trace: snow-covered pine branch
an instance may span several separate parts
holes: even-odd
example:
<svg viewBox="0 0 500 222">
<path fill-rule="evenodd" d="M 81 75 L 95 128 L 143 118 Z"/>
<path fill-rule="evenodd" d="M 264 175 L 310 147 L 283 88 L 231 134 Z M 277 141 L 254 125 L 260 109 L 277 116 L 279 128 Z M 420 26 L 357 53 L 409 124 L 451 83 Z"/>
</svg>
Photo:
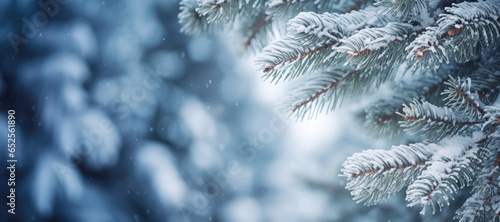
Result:
<svg viewBox="0 0 500 222">
<path fill-rule="evenodd" d="M 196 11 L 197 5 L 197 0 L 182 0 L 180 3 L 180 9 L 181 11 L 178 16 L 179 22 L 182 26 L 181 31 L 188 34 L 207 34 L 211 31 L 213 24 L 209 25 L 205 16 L 203 16 Z"/>
<path fill-rule="evenodd" d="M 405 47 L 413 38 L 409 38 L 414 28 L 412 25 L 406 23 L 390 22 L 385 27 L 377 28 L 368 28 L 361 30 L 355 34 L 345 39 L 340 40 L 341 44 L 336 50 L 340 52 L 347 53 L 349 57 L 346 64 L 352 65 L 356 65 L 358 70 L 366 70 L 369 74 L 373 71 L 379 71 L 384 70 L 380 74 L 390 75 L 391 71 L 397 69 L 400 64 L 406 61 L 404 55 L 406 54 Z"/>
<path fill-rule="evenodd" d="M 483 101 L 479 100 L 479 96 L 476 92 L 471 92 L 471 78 L 463 79 L 459 77 L 455 78 L 451 77 L 445 84 L 450 87 L 444 91 L 441 95 L 447 96 L 443 99 L 448 103 L 445 104 L 453 109 L 458 110 L 462 112 L 466 115 L 473 116 L 477 118 L 481 118 L 485 114 Z"/>
<path fill-rule="evenodd" d="M 237 15 L 244 16 L 254 16 L 259 11 L 254 9 L 262 7 L 264 3 L 264 0 L 197 0 L 197 6 L 196 10 L 200 15 L 206 17 L 208 23 L 217 22 L 232 23 L 235 19 Z"/>
<path fill-rule="evenodd" d="M 479 95 L 479 97 L 487 103 L 491 104 L 497 99 L 500 87 L 500 72 L 497 70 L 500 70 L 500 53 L 487 59 L 486 63 L 481 65 L 481 66 L 471 77 L 473 84 L 474 91 L 476 91 Z"/>
<path fill-rule="evenodd" d="M 406 50 L 410 52 L 406 58 L 409 59 L 417 59 L 413 66 L 414 68 L 421 67 L 421 68 L 436 69 L 443 63 L 449 63 L 449 59 L 447 54 L 446 49 L 440 42 L 442 41 L 436 33 L 438 29 L 437 27 L 427 27 L 425 31 L 414 40 L 406 49 Z"/>
<path fill-rule="evenodd" d="M 313 74 L 304 83 L 297 85 L 291 94 L 288 100 L 284 100 L 281 109 L 290 116 L 292 115 L 301 120 L 314 118 L 319 113 L 325 110 L 327 112 L 334 109 L 341 104 L 346 94 L 352 97 L 358 96 L 361 92 L 356 93 L 355 90 L 362 91 L 361 87 L 354 88 L 352 83 L 359 71 L 346 68 L 338 68 Z"/>
<path fill-rule="evenodd" d="M 438 25 L 440 28 L 439 33 L 445 33 L 450 37 L 446 43 L 447 47 L 454 52 L 455 60 L 460 63 L 466 62 L 475 56 L 480 49 L 487 50 L 495 49 L 498 45 L 500 36 L 500 2 L 496 0 L 487 0 L 489 1 L 467 2 L 456 4 L 451 7 L 446 8 L 447 14 L 443 14 L 438 21 Z"/>
<path fill-rule="evenodd" d="M 314 11 L 314 8 L 316 8 L 315 0 L 271 0 L 266 3 L 268 13 L 272 15 L 279 16 L 287 17 L 289 18 L 294 16 L 303 11 Z"/>
<path fill-rule="evenodd" d="M 424 135 L 433 140 L 440 140 L 446 137 L 461 134 L 472 128 L 479 128 L 479 125 L 485 122 L 479 119 L 474 118 L 453 110 L 447 107 L 438 107 L 425 101 L 419 102 L 418 100 L 414 100 L 410 105 L 404 105 L 403 111 L 400 115 L 404 117 L 405 121 L 400 122 L 401 126 L 407 131 Z"/>
<path fill-rule="evenodd" d="M 362 202 L 367 205 L 371 205 L 386 199 L 408 185 L 407 198 L 411 206 L 418 204 L 424 206 L 423 213 L 428 205 L 432 206 L 433 210 L 440 209 L 452 199 L 452 195 L 458 189 L 468 186 L 475 177 L 475 173 L 481 167 L 481 161 L 478 156 L 479 149 L 477 145 L 483 140 L 474 141 L 482 136 L 478 134 L 473 137 L 465 137 L 457 136 L 445 139 L 438 143 L 420 143 L 396 146 L 389 150 L 367 150 L 349 157 L 343 164 L 342 175 L 347 177 L 349 182 L 346 186 L 351 192 L 357 202 Z"/>
<path fill-rule="evenodd" d="M 485 117 L 486 121 L 483 126 L 483 130 L 488 129 L 492 132 L 490 136 L 492 137 L 496 137 L 500 138 L 500 108 L 495 106 L 487 106 L 485 109 L 485 114 L 484 119 Z"/>
<path fill-rule="evenodd" d="M 196 10 L 200 15 L 206 17 L 208 23 L 226 21 L 231 21 L 235 18 L 238 8 L 238 0 L 197 0 L 198 6 Z"/>
<path fill-rule="evenodd" d="M 500 183 L 499 179 L 500 169 L 499 165 L 500 163 L 500 152 L 499 141 L 497 140 L 490 143 L 486 148 L 482 149 L 482 156 L 483 158 L 482 169 L 478 175 L 473 188 L 471 197 L 467 199 L 461 208 L 456 213 L 455 219 L 459 219 L 460 222 L 473 221 L 493 221 L 499 217 L 500 207 L 499 201 L 500 191 Z"/>
<path fill-rule="evenodd" d="M 351 13 L 341 15 L 328 13 L 318 14 L 310 12 L 301 14 L 289 21 L 288 26 L 289 35 L 273 43 L 265 48 L 257 61 L 264 73 L 264 78 L 271 78 L 272 83 L 282 80 L 291 79 L 311 71 L 323 69 L 337 65 L 344 61 L 347 56 L 343 54 L 339 55 L 334 47 L 339 45 L 339 40 L 354 33 L 365 26 L 382 25 L 386 23 L 387 19 L 378 15 L 374 8 L 360 12 L 355 11 Z"/>
<path fill-rule="evenodd" d="M 409 202 L 409 206 L 419 205 L 423 206 L 422 215 L 428 206 L 432 207 L 433 214 L 441 210 L 445 205 L 449 205 L 450 199 L 454 199 L 453 195 L 459 189 L 469 186 L 470 182 L 475 178 L 475 173 L 480 167 L 480 161 L 476 154 L 479 150 L 472 138 L 454 137 L 451 139 L 444 140 L 440 142 L 440 147 L 427 162 L 427 166 L 411 185 L 408 187 L 406 200 Z"/>
<path fill-rule="evenodd" d="M 373 106 L 366 109 L 366 118 L 365 125 L 373 134 L 375 138 L 387 137 L 391 138 L 391 137 L 400 135 L 403 131 L 398 122 L 404 120 L 401 116 L 396 113 L 402 112 L 403 104 L 407 103 L 412 101 L 405 95 L 400 95 L 396 94 L 388 99 L 384 99 L 376 101 Z M 414 92 L 408 92 L 412 94 Z"/>
<path fill-rule="evenodd" d="M 353 11 L 358 9 L 361 5 L 365 4 L 369 5 L 374 1 L 370 0 L 360 0 L 356 1 L 338 0 L 269 0 L 266 4 L 267 8 L 267 12 L 271 15 L 273 15 L 285 18 L 290 18 L 295 16 L 301 12 L 307 11 L 320 13 L 329 12 L 341 12 L 341 13 Z"/>
<path fill-rule="evenodd" d="M 373 134 L 375 138 L 386 137 L 391 137 L 399 135 L 403 132 L 403 128 L 401 128 L 399 122 L 404 120 L 404 118 L 397 114 L 403 112 L 404 104 L 411 103 L 413 99 L 424 99 L 427 101 L 434 101 L 436 96 L 440 92 L 443 85 L 441 84 L 447 79 L 445 75 L 440 76 L 439 73 L 430 73 L 427 75 L 422 75 L 411 82 L 394 88 L 390 97 L 376 101 L 374 104 L 366 109 L 366 118 L 365 125 Z"/>
<path fill-rule="evenodd" d="M 407 21 L 415 17 L 420 17 L 424 14 L 426 14 L 429 7 L 429 0 L 381 0 L 376 3 L 376 5 L 387 5 L 381 12 L 385 14 L 390 14 L 398 19 L 403 21 Z"/>
<path fill-rule="evenodd" d="M 500 36 L 500 2 L 493 0 L 486 0 L 488 1 L 464 2 L 445 8 L 447 13 L 441 14 L 436 26 L 430 27 L 413 41 L 406 49 L 410 52 L 406 58 L 417 59 L 413 67 L 423 67 L 436 69 L 444 62 L 449 63 L 448 52 L 452 52 L 456 61 L 460 63 L 466 62 L 473 58 L 480 50 L 487 51 L 493 50 L 497 47 Z"/>
<path fill-rule="evenodd" d="M 343 164 L 342 175 L 347 177 L 349 182 L 346 186 L 351 192 L 357 202 L 362 202 L 367 205 L 372 205 L 388 198 L 400 190 L 412 183 L 416 178 L 425 168 L 426 163 L 440 146 L 435 144 L 417 143 L 415 144 L 394 146 L 389 150 L 366 150 L 360 153 L 356 153 L 347 159 Z"/>
</svg>

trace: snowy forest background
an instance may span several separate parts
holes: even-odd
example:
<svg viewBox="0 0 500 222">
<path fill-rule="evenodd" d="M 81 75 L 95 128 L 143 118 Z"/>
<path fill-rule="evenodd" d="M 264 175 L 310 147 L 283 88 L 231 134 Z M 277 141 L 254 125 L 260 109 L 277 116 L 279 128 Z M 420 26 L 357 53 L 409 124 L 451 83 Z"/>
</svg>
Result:
<svg viewBox="0 0 500 222">
<path fill-rule="evenodd" d="M 403 193 L 379 205 L 367 207 L 354 202 L 345 188 L 346 178 L 339 178 L 341 163 L 349 156 L 364 149 L 384 149 L 393 144 L 409 143 L 402 140 L 370 140 L 354 114 L 361 111 L 364 101 L 346 105 L 342 110 L 307 121 L 284 120 L 274 107 L 286 90 L 286 86 L 277 87 L 261 80 L 249 57 L 237 57 L 229 37 L 216 33 L 205 37 L 194 37 L 181 34 L 178 22 L 179 2 L 174 0 L 118 1 L 91 1 L 77 0 L 55 1 L 59 8 L 48 16 L 48 21 L 33 28 L 30 24 L 43 10 L 35 0 L 1 0 L 0 5 L 0 135 L 6 135 L 7 110 L 15 108 L 17 121 L 17 156 L 19 164 L 16 173 L 17 184 L 16 216 L 8 214 L 4 203 L 0 212 L 1 221 L 386 221 L 448 221 L 463 202 L 460 198 L 438 215 L 420 215 L 418 207 L 407 208 Z M 27 41 L 19 44 L 17 52 L 9 40 L 9 32 L 24 36 Z M 7 182 L 0 182 L 0 195 L 8 196 Z M 7 170 L 3 166 L 0 181 L 7 181 Z M 6 166 L 7 152 L 6 148 L 2 152 L 2 160 Z M 6 136 L 0 136 L 0 144 L 6 144 Z"/>
</svg>

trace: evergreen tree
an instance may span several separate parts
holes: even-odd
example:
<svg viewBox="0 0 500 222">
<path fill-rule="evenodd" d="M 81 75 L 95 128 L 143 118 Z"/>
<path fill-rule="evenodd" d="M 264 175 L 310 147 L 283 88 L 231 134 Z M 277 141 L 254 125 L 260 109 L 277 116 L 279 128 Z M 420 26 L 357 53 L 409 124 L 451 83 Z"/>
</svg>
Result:
<svg viewBox="0 0 500 222">
<path fill-rule="evenodd" d="M 389 85 L 391 93 L 366 109 L 364 121 L 375 137 L 394 137 L 406 132 L 421 135 L 421 142 L 393 147 L 389 150 L 368 150 L 349 157 L 343 164 L 342 175 L 348 178 L 347 186 L 356 201 L 369 205 L 376 204 L 406 187 L 406 199 L 410 206 L 419 205 L 423 207 L 422 214 L 431 207 L 433 214 L 451 203 L 459 189 L 472 185 L 472 193 L 454 217 L 460 221 L 487 221 L 498 220 L 500 213 L 500 137 L 500 103 L 497 99 L 500 85 L 500 51 L 498 47 L 500 35 L 500 0 L 463 1 L 443 0 L 382 0 L 378 1 L 308 0 L 182 0 L 179 18 L 183 32 L 191 34 L 206 34 L 214 30 L 230 29 L 239 31 L 241 49 L 258 54 L 256 61 L 266 80 L 276 83 L 305 76 L 284 102 L 283 109 L 291 115 L 300 119 L 313 118 L 320 112 L 327 112 L 340 106 L 344 99 L 358 99 L 363 95 L 375 92 L 383 85 Z"/>
</svg>

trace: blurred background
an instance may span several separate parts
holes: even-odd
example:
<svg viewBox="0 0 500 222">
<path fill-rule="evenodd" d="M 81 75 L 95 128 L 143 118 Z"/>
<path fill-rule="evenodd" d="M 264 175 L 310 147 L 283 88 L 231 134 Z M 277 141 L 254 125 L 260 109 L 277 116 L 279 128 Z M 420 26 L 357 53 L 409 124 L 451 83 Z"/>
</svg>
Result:
<svg viewBox="0 0 500 222">
<path fill-rule="evenodd" d="M 364 149 L 387 149 L 392 144 L 406 143 L 402 140 L 384 141 L 367 139 L 362 124 L 353 114 L 362 110 L 360 104 L 352 104 L 309 121 L 290 120 L 275 111 L 276 104 L 287 93 L 287 85 L 276 86 L 261 79 L 253 64 L 251 56 L 240 56 L 226 35 L 215 35 L 192 37 L 182 34 L 178 22 L 179 2 L 175 0 L 112 1 L 82 0 L 0 0 L 0 135 L 7 135 L 7 111 L 13 109 L 16 113 L 16 215 L 7 214 L 6 197 L 0 212 L 1 221 L 282 221 L 422 221 L 417 209 L 405 207 L 404 195 L 398 195 L 379 205 L 368 207 L 356 204 L 344 187 L 346 179 L 339 176 L 342 162 L 349 156 Z M 8 150 L 4 147 L 1 153 L 0 197 L 9 195 L 7 161 Z M 6 144 L 7 136 L 0 136 L 0 144 Z"/>
</svg>

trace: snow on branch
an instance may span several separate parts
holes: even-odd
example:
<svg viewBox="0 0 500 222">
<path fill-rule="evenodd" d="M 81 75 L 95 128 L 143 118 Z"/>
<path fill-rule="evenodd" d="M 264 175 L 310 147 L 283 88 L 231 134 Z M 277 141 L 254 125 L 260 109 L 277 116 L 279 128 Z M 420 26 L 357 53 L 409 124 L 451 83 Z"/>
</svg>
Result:
<svg viewBox="0 0 500 222">
<path fill-rule="evenodd" d="M 398 135 L 403 132 L 403 128 L 400 127 L 399 122 L 404 120 L 404 118 L 397 114 L 403 112 L 404 104 L 412 102 L 412 99 L 424 99 L 426 100 L 433 99 L 435 95 L 439 92 L 442 84 L 446 79 L 444 75 L 439 76 L 439 72 L 427 75 L 422 75 L 418 78 L 408 83 L 398 87 L 395 87 L 391 97 L 379 100 L 374 103 L 374 105 L 366 109 L 366 119 L 365 126 L 370 130 L 371 130 L 376 138 L 383 137 L 390 137 Z"/>
<path fill-rule="evenodd" d="M 226 20 L 230 21 L 234 19 L 238 8 L 237 6 L 239 1 L 237 0 L 198 0 L 198 7 L 196 10 L 199 14 L 206 17 L 208 23 L 214 22 L 218 22 Z"/>
<path fill-rule="evenodd" d="M 218 22 L 232 23 L 235 19 L 237 15 L 246 16 L 255 16 L 255 12 L 260 10 L 253 10 L 260 7 L 264 4 L 264 0 L 197 0 L 197 4 L 198 6 L 196 10 L 199 14 L 207 18 L 207 23 Z"/>
<path fill-rule="evenodd" d="M 269 0 L 266 4 L 267 8 L 267 12 L 272 15 L 281 17 L 285 18 L 289 18 L 295 16 L 301 12 L 343 12 L 350 12 L 358 9 L 365 0 L 361 0 L 357 2 L 342 0 Z"/>
<path fill-rule="evenodd" d="M 328 111 L 333 109 L 337 106 L 341 104 L 345 94 L 347 94 L 349 89 L 352 89 L 351 84 L 347 83 L 358 74 L 359 71 L 355 70 L 350 70 L 346 68 L 339 68 L 335 69 L 332 69 L 328 71 L 311 75 L 307 81 L 297 86 L 292 92 L 290 96 L 282 105 L 284 112 L 295 116 L 300 119 L 305 119 L 303 118 L 311 119 L 316 117 L 318 113 L 322 112 L 324 110 Z"/>
<path fill-rule="evenodd" d="M 467 138 L 455 136 L 455 137 L 441 141 L 439 149 L 435 152 L 430 160 L 428 160 L 427 167 L 408 188 L 406 200 L 410 202 L 409 206 L 419 205 L 423 206 L 421 213 L 424 214 L 426 207 L 431 206 L 433 214 L 438 210 L 441 211 L 444 206 L 450 203 L 449 199 L 453 199 L 453 195 L 457 190 L 469 185 L 471 181 L 475 178 L 475 173 L 480 167 L 480 161 L 476 154 L 479 149 L 472 138 Z"/>
<path fill-rule="evenodd" d="M 382 13 L 391 15 L 402 21 L 406 21 L 414 17 L 421 16 L 427 12 L 429 8 L 429 4 L 428 0 L 382 0 L 378 2 L 377 1 L 376 5 L 388 5 L 382 11 Z"/>
<path fill-rule="evenodd" d="M 315 0 L 271 0 L 266 3 L 266 4 L 268 8 L 268 13 L 272 15 L 286 17 L 290 17 L 298 14 L 299 12 L 304 11 L 313 11 L 315 6 Z"/>
<path fill-rule="evenodd" d="M 479 1 L 475 2 L 464 2 L 445 8 L 447 13 L 441 14 L 436 27 L 430 27 L 413 41 L 406 49 L 410 52 L 407 58 L 416 58 L 417 62 L 413 65 L 422 65 L 423 67 L 437 69 L 442 62 L 449 63 L 447 52 L 453 52 L 455 60 L 460 63 L 466 62 L 473 58 L 481 49 L 486 50 L 492 50 L 497 47 L 500 36 L 500 2 L 496 1 Z"/>
<path fill-rule="evenodd" d="M 328 39 L 310 38 L 310 42 L 315 42 L 318 44 L 310 43 L 303 43 L 302 41 L 308 37 L 302 35 L 300 36 L 291 36 L 285 37 L 264 48 L 262 53 L 258 58 L 257 62 L 263 71 L 265 80 L 271 78 L 271 82 L 277 82 L 281 80 L 292 79 L 311 71 L 329 67 L 322 61 L 325 59 L 332 53 L 337 53 L 333 50 L 333 46 L 339 43 L 333 39 Z"/>
<path fill-rule="evenodd" d="M 334 50 L 334 46 L 338 45 L 340 39 L 351 35 L 359 29 L 372 24 L 384 25 L 386 22 L 385 18 L 379 16 L 374 9 L 359 12 L 355 11 L 354 12 L 340 15 L 327 13 L 317 14 L 312 12 L 302 13 L 295 18 L 289 21 L 288 27 L 289 35 L 273 43 L 265 48 L 257 61 L 264 73 L 264 78 L 271 78 L 271 81 L 278 81 L 281 79 L 291 79 L 310 71 L 328 68 L 340 63 L 345 60 L 346 55 L 340 55 Z"/>
<path fill-rule="evenodd" d="M 499 137 L 500 139 L 500 108 L 495 106 L 487 106 L 485 109 L 486 112 L 485 117 L 486 121 L 483 126 L 483 131 L 486 127 L 486 129 L 490 128 L 492 132 L 491 137 Z"/>
<path fill-rule="evenodd" d="M 353 65 L 357 65 L 357 69 L 365 69 L 369 72 L 376 70 L 395 69 L 402 63 L 406 61 L 404 55 L 406 54 L 405 47 L 409 43 L 408 38 L 414 29 L 412 25 L 404 23 L 392 22 L 381 28 L 369 28 L 363 29 L 348 38 L 339 41 L 343 44 L 336 48 L 340 52 L 348 53 L 349 57 L 346 64 Z M 414 39 L 411 37 L 410 41 Z"/>
<path fill-rule="evenodd" d="M 483 167 L 477 177 L 472 192 L 472 196 L 468 198 L 461 208 L 456 213 L 455 219 L 459 219 L 460 222 L 471 221 L 493 221 L 498 218 L 500 210 L 499 200 L 500 188 L 499 180 L 500 166 L 499 168 L 500 160 L 499 144 L 498 141 L 495 141 L 486 148 L 482 150 Z"/>
<path fill-rule="evenodd" d="M 180 25 L 182 25 L 181 32 L 189 34 L 208 34 L 212 28 L 212 25 L 209 25 L 206 18 L 196 11 L 197 5 L 196 0 L 182 0 L 180 3 L 180 9 L 181 11 L 178 16 Z"/>
<path fill-rule="evenodd" d="M 343 175 L 347 177 L 349 181 L 345 188 L 349 189 L 357 202 L 362 202 L 367 205 L 372 205 L 388 198 L 403 188 L 411 184 L 420 173 L 425 169 L 426 163 L 432 156 L 435 151 L 441 147 L 436 144 L 415 143 L 417 144 L 394 146 L 389 150 L 366 150 L 361 153 L 356 153 L 344 162 L 342 171 Z"/>
<path fill-rule="evenodd" d="M 473 89 L 478 93 L 480 98 L 486 102 L 484 103 L 493 103 L 497 98 L 499 92 L 500 86 L 500 55 L 498 54 L 488 59 L 485 64 L 482 65 L 471 77 L 473 83 Z"/>
<path fill-rule="evenodd" d="M 406 47 L 406 50 L 410 52 L 407 57 L 407 59 L 412 59 L 416 58 L 416 61 L 413 66 L 415 68 L 419 66 L 424 67 L 422 68 L 437 69 L 444 62 L 448 64 L 449 60 L 448 56 L 446 52 L 446 48 L 440 43 L 440 38 L 436 33 L 438 29 L 437 27 L 427 27 L 425 31 Z"/>
<path fill-rule="evenodd" d="M 494 221 L 494 215 L 491 215 L 492 210 L 491 206 L 490 197 L 484 195 L 480 193 L 474 193 L 468 198 L 462 207 L 458 210 L 454 219 L 458 219 L 459 222 L 482 221 Z"/>
<path fill-rule="evenodd" d="M 443 99 L 447 102 L 446 105 L 456 110 L 459 110 L 465 114 L 480 118 L 485 114 L 484 108 L 484 104 L 479 100 L 479 94 L 471 92 L 471 78 L 461 79 L 460 77 L 454 78 L 450 77 L 449 81 L 444 83 L 450 87 L 441 94 L 447 96 Z"/>
<path fill-rule="evenodd" d="M 415 99 L 411 105 L 404 105 L 403 111 L 400 115 L 404 117 L 405 121 L 400 121 L 401 127 L 405 128 L 405 131 L 410 131 L 413 133 L 418 133 L 425 135 L 434 140 L 440 140 L 445 137 L 460 134 L 480 124 L 484 123 L 484 121 L 473 118 L 471 116 L 467 116 L 459 112 L 454 111 L 447 107 L 438 107 L 425 101 L 421 102 Z"/>
<path fill-rule="evenodd" d="M 464 2 L 459 4 L 455 4 L 451 7 L 446 8 L 447 14 L 443 14 L 438 21 L 439 30 L 437 34 L 442 34 L 446 33 L 450 40 L 445 42 L 446 46 L 454 52 L 455 60 L 460 63 L 466 62 L 473 58 L 480 49 L 491 50 L 496 48 L 498 44 L 500 36 L 500 8 L 500 1 L 493 1 Z"/>
<path fill-rule="evenodd" d="M 288 22 L 288 30 L 293 33 L 302 33 L 315 35 L 320 38 L 324 36 L 332 38 L 343 38 L 344 36 L 348 36 L 358 30 L 367 26 L 382 26 L 388 23 L 388 18 L 379 15 L 376 11 L 376 8 L 370 8 L 359 11 L 354 11 L 346 14 L 326 13 L 319 14 L 312 12 L 302 12 Z"/>
</svg>

